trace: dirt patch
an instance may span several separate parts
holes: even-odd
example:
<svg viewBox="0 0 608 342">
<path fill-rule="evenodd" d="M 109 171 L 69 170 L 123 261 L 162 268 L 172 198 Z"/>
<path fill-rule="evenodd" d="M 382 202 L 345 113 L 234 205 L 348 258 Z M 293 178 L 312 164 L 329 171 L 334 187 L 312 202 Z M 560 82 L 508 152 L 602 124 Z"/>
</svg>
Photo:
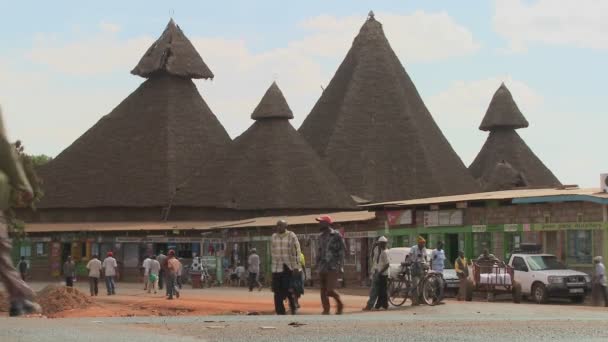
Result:
<svg viewBox="0 0 608 342">
<path fill-rule="evenodd" d="M 69 310 L 86 308 L 92 304 L 91 300 L 84 294 L 75 288 L 62 286 L 49 285 L 47 286 L 39 292 L 36 297 L 37 302 L 41 305 L 43 314 L 48 315 Z"/>
<path fill-rule="evenodd" d="M 9 308 L 9 301 L 7 296 L 6 296 L 4 292 L 0 292 L 0 312 L 8 312 Z"/>
</svg>

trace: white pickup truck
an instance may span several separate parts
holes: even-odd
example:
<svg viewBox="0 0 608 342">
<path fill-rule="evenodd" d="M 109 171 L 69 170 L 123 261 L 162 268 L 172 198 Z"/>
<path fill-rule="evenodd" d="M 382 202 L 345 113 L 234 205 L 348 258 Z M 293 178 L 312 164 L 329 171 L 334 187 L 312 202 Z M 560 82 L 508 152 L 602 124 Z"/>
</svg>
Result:
<svg viewBox="0 0 608 342">
<path fill-rule="evenodd" d="M 569 269 L 563 264 L 558 259 L 555 255 L 545 254 L 513 254 L 510 258 L 509 265 L 513 267 L 515 281 L 521 284 L 523 296 L 529 297 L 538 303 L 545 303 L 549 297 L 555 297 L 570 298 L 573 302 L 580 303 L 584 301 L 585 297 L 591 290 L 591 277 L 585 273 Z"/>
</svg>

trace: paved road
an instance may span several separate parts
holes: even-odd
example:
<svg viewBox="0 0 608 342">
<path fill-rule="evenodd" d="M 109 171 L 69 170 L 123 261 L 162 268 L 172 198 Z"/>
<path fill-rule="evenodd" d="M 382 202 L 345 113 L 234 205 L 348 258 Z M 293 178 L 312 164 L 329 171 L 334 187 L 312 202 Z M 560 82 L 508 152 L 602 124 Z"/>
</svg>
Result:
<svg viewBox="0 0 608 342">
<path fill-rule="evenodd" d="M 28 318 L 18 319 L 0 318 L 0 341 L 113 341 L 145 342 L 154 341 L 286 341 L 294 342 L 303 341 L 402 341 L 414 338 L 423 341 L 608 341 L 608 310 L 601 308 L 573 306 L 474 302 L 470 303 L 449 301 L 443 305 L 432 307 L 407 307 L 386 312 L 357 313 L 340 316 L 300 315 L 296 316 L 230 316 L 162 317 L 52 319 Z M 306 324 L 299 327 L 290 326 L 291 321 Z"/>
</svg>

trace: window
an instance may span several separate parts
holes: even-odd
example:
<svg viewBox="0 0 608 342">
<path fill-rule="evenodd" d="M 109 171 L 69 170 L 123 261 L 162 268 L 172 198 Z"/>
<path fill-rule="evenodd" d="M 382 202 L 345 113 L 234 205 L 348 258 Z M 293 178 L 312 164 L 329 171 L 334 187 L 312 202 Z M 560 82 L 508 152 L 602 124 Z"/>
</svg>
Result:
<svg viewBox="0 0 608 342">
<path fill-rule="evenodd" d="M 513 262 L 513 266 L 514 270 L 519 271 L 527 272 L 528 270 L 528 269 L 523 258 L 519 257 L 514 257 Z"/>
<path fill-rule="evenodd" d="M 43 242 L 40 242 L 36 243 L 36 256 L 45 256 L 46 254 L 45 247 L 45 243 Z"/>
<path fill-rule="evenodd" d="M 20 249 L 20 256 L 21 256 L 25 257 L 29 259 L 31 256 L 31 246 L 21 246 Z"/>
<path fill-rule="evenodd" d="M 535 271 L 552 270 L 562 270 L 566 268 L 562 263 L 558 261 L 557 257 L 553 256 L 531 256 L 527 258 L 530 265 L 530 268 Z"/>
<path fill-rule="evenodd" d="M 186 259 L 192 258 L 193 248 L 192 249 L 193 244 L 191 243 L 179 243 L 176 247 L 176 251 L 178 259 L 179 258 L 188 258 Z M 235 250 L 238 254 L 239 250 L 239 249 Z M 246 250 L 241 248 L 240 250 L 242 251 Z"/>
<path fill-rule="evenodd" d="M 491 250 L 491 233 L 474 233 L 473 235 L 474 251 L 474 255 L 476 256 L 481 255 L 483 250 L 486 248 L 490 250 Z"/>
<path fill-rule="evenodd" d="M 577 222 L 582 223 L 580 222 L 584 222 L 584 218 L 583 213 L 578 213 L 577 216 Z"/>
<path fill-rule="evenodd" d="M 592 232 L 588 230 L 579 230 L 575 231 L 567 231 L 567 263 L 580 264 L 591 264 L 592 260 Z"/>
</svg>

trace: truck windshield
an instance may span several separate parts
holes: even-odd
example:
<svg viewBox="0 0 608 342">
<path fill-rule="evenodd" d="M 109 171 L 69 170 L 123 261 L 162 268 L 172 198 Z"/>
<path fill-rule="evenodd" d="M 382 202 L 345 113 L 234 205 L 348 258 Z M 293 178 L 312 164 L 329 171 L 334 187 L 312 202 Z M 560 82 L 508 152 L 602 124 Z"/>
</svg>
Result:
<svg viewBox="0 0 608 342">
<path fill-rule="evenodd" d="M 557 270 L 566 269 L 565 265 L 564 265 L 554 256 L 529 256 L 528 259 L 528 263 L 532 271 L 553 270 Z"/>
</svg>

